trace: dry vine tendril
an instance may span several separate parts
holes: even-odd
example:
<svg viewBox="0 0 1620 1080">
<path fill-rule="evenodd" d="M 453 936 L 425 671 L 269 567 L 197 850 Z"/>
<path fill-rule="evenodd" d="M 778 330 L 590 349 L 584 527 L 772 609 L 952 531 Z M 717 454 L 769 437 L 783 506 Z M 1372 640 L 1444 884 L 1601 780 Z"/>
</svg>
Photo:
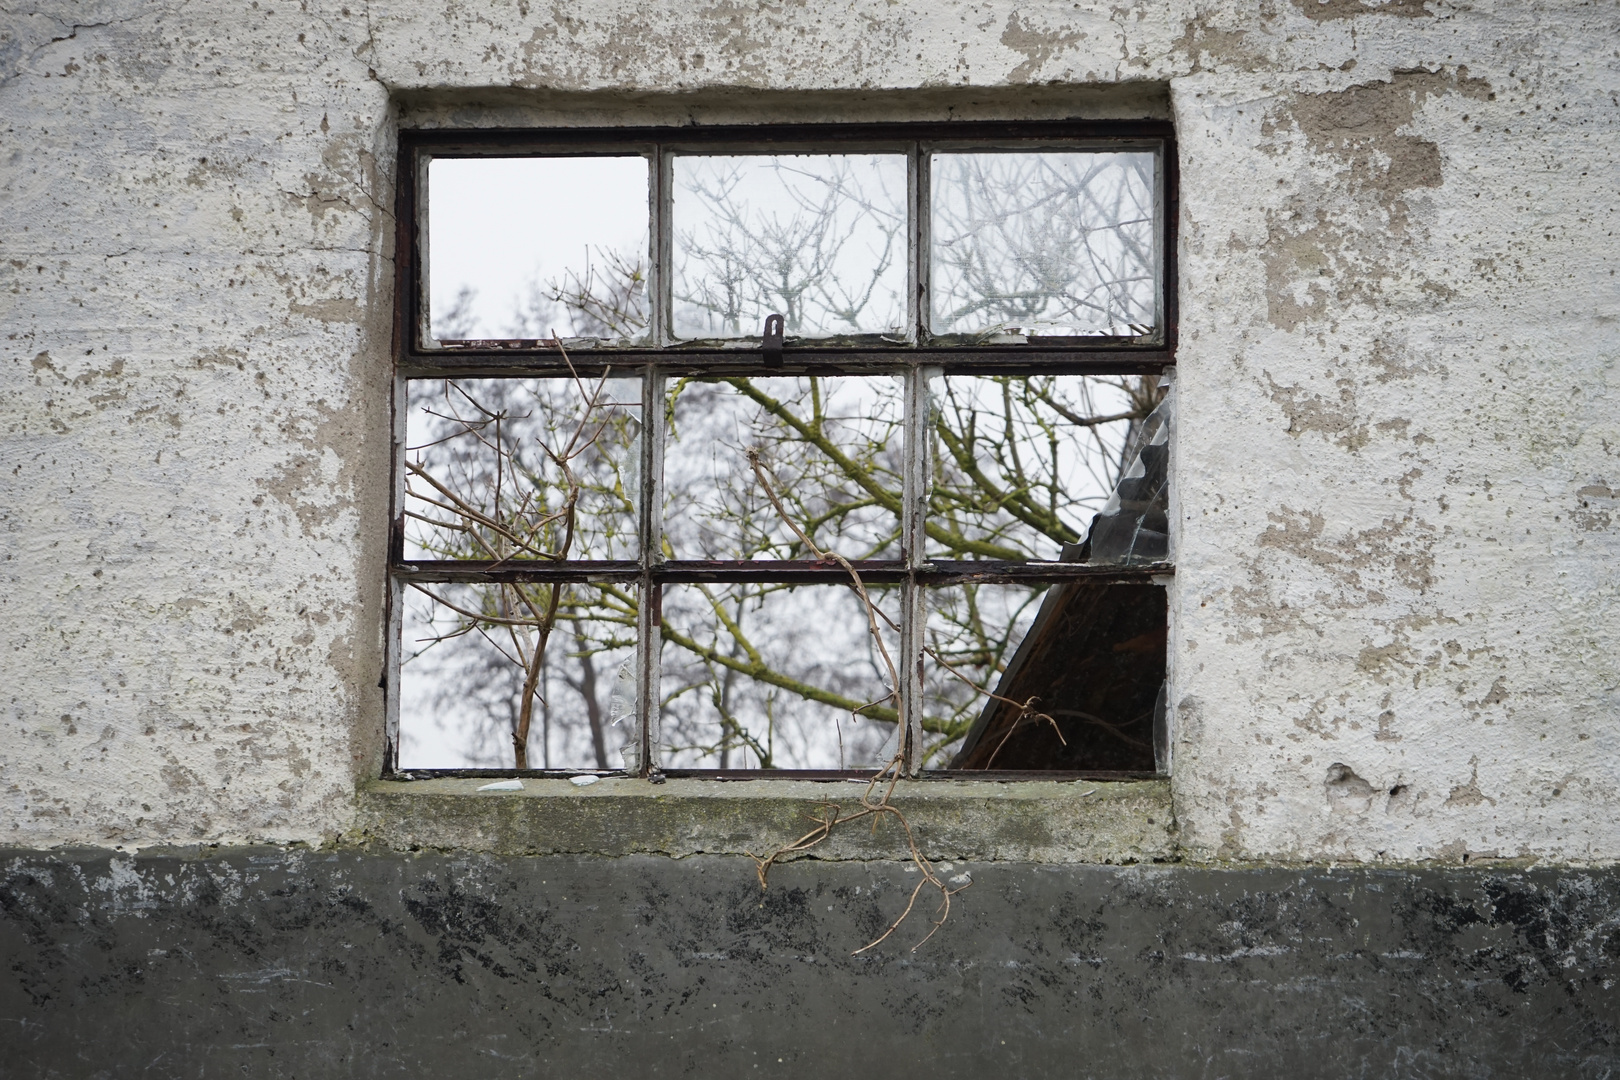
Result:
<svg viewBox="0 0 1620 1080">
<path fill-rule="evenodd" d="M 940 904 L 927 934 L 912 947 L 913 953 L 930 939 L 948 918 L 952 897 L 970 886 L 971 880 L 953 888 L 939 877 L 932 864 L 920 851 L 913 829 L 901 811 L 888 801 L 902 774 L 899 753 L 872 777 L 861 798 L 861 808 L 845 815 L 837 803 L 823 803 L 824 814 L 814 829 L 765 857 L 753 856 L 762 890 L 766 888 L 769 868 L 784 856 L 807 850 L 827 839 L 835 827 L 872 816 L 874 832 L 880 815 L 893 815 L 904 831 L 911 859 L 921 876 L 904 909 L 883 933 L 863 947 L 853 950 L 852 955 L 858 955 L 875 947 L 891 936 L 910 915 L 922 890 L 931 885 L 940 892 Z M 886 776 L 890 779 L 875 798 L 873 796 Z"/>
<path fill-rule="evenodd" d="M 903 774 L 902 751 L 897 751 L 894 757 L 873 775 L 862 795 L 859 810 L 844 815 L 838 803 L 822 803 L 823 813 L 815 828 L 764 857 L 749 855 L 755 861 L 762 890 L 767 887 L 769 868 L 784 857 L 811 849 L 829 837 L 836 826 L 871 817 L 874 831 L 881 816 L 892 815 L 903 829 L 911 859 L 921 876 L 903 911 L 879 937 L 851 953 L 855 956 L 877 946 L 894 933 L 909 916 L 924 888 L 931 886 L 940 892 L 940 903 L 927 934 L 911 948 L 914 952 L 931 938 L 948 918 L 952 897 L 970 886 L 972 880 L 953 888 L 940 878 L 920 849 L 912 825 L 890 799 Z M 877 625 L 880 618 L 894 629 L 894 624 L 873 604 L 857 571 L 842 555 L 821 549 L 787 513 L 776 493 L 776 485 L 758 450 L 751 448 L 746 453 L 761 488 L 782 520 L 818 559 L 837 563 L 850 575 L 851 587 L 863 603 L 870 632 L 891 680 L 888 694 L 859 708 L 863 709 L 892 700 L 898 709 L 900 678 Z M 978 687 L 931 650 L 924 650 L 951 673 L 982 694 L 1018 707 L 1022 711 L 1018 723 L 1047 721 L 1057 730 L 1057 723 L 1050 715 L 1035 712 L 1036 697 L 1021 704 Z"/>
<path fill-rule="evenodd" d="M 568 366 L 583 409 L 549 439 L 533 436 L 534 443 L 555 470 L 560 502 L 544 503 L 534 488 L 504 497 L 501 481 L 524 474 L 516 453 L 501 429 L 514 418 L 503 405 L 487 407 L 458 386 L 450 385 L 475 412 L 468 418 L 454 412 L 454 437 L 469 437 L 491 454 L 495 468 L 491 503 L 487 507 L 436 476 L 421 463 L 406 461 L 408 479 L 426 487 L 409 491 L 422 505 L 442 511 L 438 518 L 407 510 L 408 515 L 459 536 L 458 551 L 500 561 L 516 557 L 553 561 L 569 558 L 576 542 L 581 493 L 585 483 L 575 465 L 597 445 L 607 427 L 606 374 L 590 386 L 580 378 L 560 340 L 550 339 Z M 441 591 L 413 582 L 412 586 L 462 619 L 456 627 L 433 641 L 477 634 L 523 671 L 522 703 L 510 736 L 518 769 L 527 767 L 526 742 L 542 663 L 564 606 L 559 585 L 501 585 L 480 605 L 459 604 Z M 753 856 L 763 889 L 773 864 L 819 845 L 838 826 L 871 816 L 875 833 L 879 819 L 892 814 L 905 834 L 910 857 L 921 876 L 902 912 L 881 935 L 855 953 L 860 954 L 888 939 L 912 913 L 925 887 L 938 889 L 940 903 L 929 931 L 913 948 L 928 941 L 948 917 L 953 896 L 969 884 L 947 885 L 923 854 L 912 825 L 890 799 L 905 771 L 899 752 L 872 775 L 857 807 L 847 814 L 838 804 L 824 802 L 811 830 L 765 857 Z M 889 685 L 881 698 L 862 704 L 852 698 L 846 706 L 857 719 L 881 708 L 898 720 L 902 712 L 898 667 L 883 635 L 883 626 L 897 632 L 900 626 L 875 604 L 857 570 L 846 558 L 817 544 L 810 535 L 815 526 L 796 522 L 779 491 L 781 485 L 754 448 L 746 454 L 760 487 L 775 512 L 815 559 L 839 565 L 847 574 Z M 1018 702 L 977 685 L 933 648 L 923 652 L 978 695 L 1008 704 L 1020 714 L 1012 730 L 1034 722 L 1057 726 L 1052 717 L 1036 710 L 1037 697 Z"/>
</svg>

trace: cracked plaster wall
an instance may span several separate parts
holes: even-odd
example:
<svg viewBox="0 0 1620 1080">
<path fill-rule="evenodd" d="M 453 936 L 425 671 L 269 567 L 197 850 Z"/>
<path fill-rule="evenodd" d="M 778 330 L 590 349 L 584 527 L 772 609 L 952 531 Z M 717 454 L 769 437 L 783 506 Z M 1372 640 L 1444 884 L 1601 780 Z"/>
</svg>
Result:
<svg viewBox="0 0 1620 1080">
<path fill-rule="evenodd" d="M 16 3 L 0 3 L 0 318 L 5 395 L 0 463 L 0 842 L 22 846 L 329 840 L 352 828 L 355 784 L 380 762 L 380 588 L 386 503 L 393 137 L 396 123 L 553 123 L 874 115 L 1173 115 L 1178 130 L 1182 195 L 1178 578 L 1172 594 L 1177 819 L 1188 856 L 1322 860 L 1615 859 L 1620 850 L 1620 628 L 1615 567 L 1620 552 L 1619 261 L 1620 13 L 1609 3 L 1296 0 L 1291 3 L 664 3 Z"/>
</svg>

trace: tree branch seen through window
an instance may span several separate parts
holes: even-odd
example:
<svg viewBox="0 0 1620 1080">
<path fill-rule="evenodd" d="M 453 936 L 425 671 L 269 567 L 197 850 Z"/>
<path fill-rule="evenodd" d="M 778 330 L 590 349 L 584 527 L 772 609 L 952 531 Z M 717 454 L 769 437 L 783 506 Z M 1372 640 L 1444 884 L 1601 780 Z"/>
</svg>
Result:
<svg viewBox="0 0 1620 1080">
<path fill-rule="evenodd" d="M 575 769 L 878 769 L 904 758 L 909 767 L 1154 769 L 1151 693 L 1163 679 L 1163 602 L 1159 586 L 1079 582 L 1102 512 L 1117 516 L 1146 444 L 1168 429 L 1158 375 L 1051 370 L 998 374 L 981 363 L 895 366 L 892 372 L 769 371 L 718 355 L 713 365 L 614 363 L 614 344 L 748 339 L 768 312 L 782 312 L 790 339 L 915 344 L 932 333 L 966 350 L 995 341 L 1156 334 L 1159 254 L 1154 153 L 1023 150 L 934 154 L 929 245 L 906 201 L 926 153 L 669 154 L 673 190 L 646 230 L 646 252 L 601 242 L 507 280 L 505 332 L 543 358 L 547 371 L 412 378 L 408 383 L 401 541 L 400 766 Z M 482 347 L 493 316 L 470 279 L 450 288 L 435 263 L 431 340 L 451 348 Z M 1090 655 L 1149 658 L 1107 675 L 1130 692 L 1070 686 Z M 1142 546 L 1109 564 L 1163 567 L 1169 553 Z M 927 305 L 905 300 L 916 265 L 932 266 Z M 1164 483 L 1125 512 L 1162 516 Z M 1102 595 L 1127 615 L 1093 619 Z M 455 190 L 435 180 L 434 207 Z"/>
</svg>

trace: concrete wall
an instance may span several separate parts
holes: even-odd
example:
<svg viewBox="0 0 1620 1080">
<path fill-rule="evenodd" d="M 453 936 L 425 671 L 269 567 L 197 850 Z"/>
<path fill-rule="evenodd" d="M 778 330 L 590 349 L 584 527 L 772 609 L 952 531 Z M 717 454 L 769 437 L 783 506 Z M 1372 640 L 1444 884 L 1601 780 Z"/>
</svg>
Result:
<svg viewBox="0 0 1620 1080">
<path fill-rule="evenodd" d="M 1182 191 L 1178 575 L 1172 596 L 1177 818 L 1185 858 L 1409 861 L 1514 858 L 1583 862 L 1620 858 L 1620 621 L 1615 617 L 1620 530 L 1619 288 L 1620 12 L 1611 3 L 1306 0 L 1260 4 L 646 2 L 6 2 L 0 20 L 0 308 L 5 386 L 0 504 L 0 632 L 6 664 L 0 730 L 0 842 L 27 848 L 338 840 L 354 826 L 356 784 L 379 768 L 394 133 L 397 124 L 855 116 L 1172 114 L 1178 128 Z"/>
<path fill-rule="evenodd" d="M 1620 858 L 1620 282 L 1620 8 L 1609 2 L 1397 0 L 1074 2 L 696 2 L 0 0 L 0 846 L 0 1053 L 19 1076 L 535 1074 L 676 1074 L 1132 1076 L 1609 1076 L 1617 1069 Z M 842 838 L 758 888 L 746 853 L 793 834 L 810 795 L 795 788 L 728 796 L 610 781 L 582 805 L 563 786 L 487 802 L 455 785 L 378 785 L 391 370 L 393 150 L 399 125 L 587 124 L 953 117 L 1171 117 L 1178 131 L 1181 184 L 1177 575 L 1172 594 L 1174 781 L 1053 797 L 990 786 L 900 794 L 929 846 L 974 877 L 941 933 L 913 955 L 920 918 L 873 954 L 847 955 L 894 916 L 912 879 L 874 837 Z"/>
</svg>

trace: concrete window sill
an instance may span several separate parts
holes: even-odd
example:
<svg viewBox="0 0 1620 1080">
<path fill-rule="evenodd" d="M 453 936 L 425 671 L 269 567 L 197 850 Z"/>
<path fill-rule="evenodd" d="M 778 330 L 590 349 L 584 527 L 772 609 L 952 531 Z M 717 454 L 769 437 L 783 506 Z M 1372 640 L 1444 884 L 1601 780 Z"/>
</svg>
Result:
<svg viewBox="0 0 1620 1080">
<path fill-rule="evenodd" d="M 478 792 L 485 779 L 367 781 L 358 792 L 363 839 L 394 849 L 455 850 L 510 855 L 586 854 L 623 855 L 766 854 L 806 833 L 831 801 L 847 812 L 857 809 L 864 786 L 855 782 L 670 780 L 657 786 L 638 779 L 608 778 L 583 788 L 561 779 L 525 779 L 522 791 Z M 912 825 L 923 853 L 931 859 L 1055 863 L 1134 863 L 1164 860 L 1175 854 L 1169 781 L 1123 782 L 932 782 L 899 784 L 891 800 Z M 874 833 L 870 819 L 843 826 L 811 852 L 813 857 L 838 860 L 905 859 L 904 833 L 890 816 L 882 815 Z"/>
</svg>

